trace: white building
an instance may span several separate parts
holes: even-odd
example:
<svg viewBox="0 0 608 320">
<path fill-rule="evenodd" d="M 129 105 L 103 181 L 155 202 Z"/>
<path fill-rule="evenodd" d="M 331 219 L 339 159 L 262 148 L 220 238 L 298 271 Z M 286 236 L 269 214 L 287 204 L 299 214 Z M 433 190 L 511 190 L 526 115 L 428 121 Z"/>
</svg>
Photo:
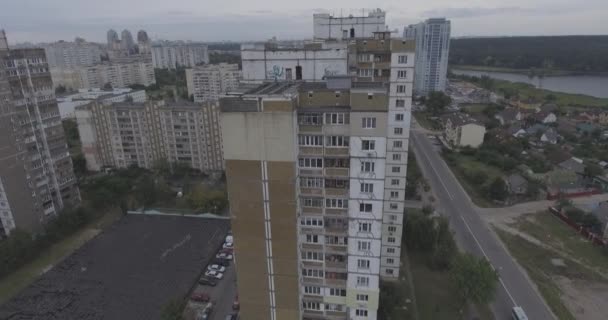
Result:
<svg viewBox="0 0 608 320">
<path fill-rule="evenodd" d="M 242 77 L 242 73 L 239 69 L 238 64 L 228 64 L 222 63 L 215 65 L 207 65 L 195 67 L 190 69 L 186 69 L 186 78 L 188 91 L 188 95 L 194 97 L 194 102 L 217 101 L 219 97 L 227 92 L 237 88 Z"/>
<path fill-rule="evenodd" d="M 54 43 L 43 45 L 47 59 L 50 68 L 60 67 L 61 68 L 70 68 L 93 65 L 100 62 L 101 51 L 99 45 L 82 41 L 72 42 L 59 41 Z"/>
<path fill-rule="evenodd" d="M 178 67 L 194 67 L 198 65 L 209 63 L 208 48 L 206 44 L 179 42 L 161 42 L 163 43 L 154 44 L 151 49 L 154 68 L 163 68 L 174 69 Z"/>
<path fill-rule="evenodd" d="M 313 17 L 314 29 L 313 31 L 315 39 L 332 39 L 343 40 L 353 38 L 366 38 L 373 37 L 373 32 L 386 30 L 385 18 L 386 13 L 379 9 L 370 11 L 367 16 L 363 15 L 359 16 L 350 15 L 345 17 L 337 17 L 326 13 L 314 14 Z"/>
<path fill-rule="evenodd" d="M 346 43 L 310 43 L 301 48 L 279 48 L 275 43 L 258 43 L 256 44 L 242 44 L 241 49 L 242 69 L 244 82 L 260 82 L 272 80 L 296 80 L 317 81 L 328 75 L 347 75 L 348 48 Z"/>
<path fill-rule="evenodd" d="M 55 86 L 63 85 L 67 88 L 75 90 L 80 89 L 102 88 L 106 83 L 110 83 L 114 87 L 120 88 L 135 84 L 139 84 L 145 86 L 149 86 L 156 83 L 154 69 L 151 62 L 139 61 L 121 63 L 103 63 L 92 66 L 69 69 L 52 69 L 51 72 Z"/>
<path fill-rule="evenodd" d="M 416 41 L 416 62 L 414 88 L 415 93 L 419 95 L 425 95 L 433 91 L 445 91 L 448 63 L 451 26 L 450 21 L 443 18 L 432 18 L 418 24 L 409 26 L 404 29 L 404 39 L 412 39 Z"/>
<path fill-rule="evenodd" d="M 104 90 L 97 88 L 92 89 L 79 89 L 77 93 L 61 97 L 57 97 L 59 112 L 62 119 L 70 118 L 74 118 L 75 116 L 74 112 L 76 107 L 87 104 L 95 100 L 105 104 L 123 102 L 129 100 L 135 103 L 145 102 L 147 100 L 147 96 L 145 90 L 139 90 L 135 91 L 129 88 L 114 88 L 111 90 Z"/>
</svg>

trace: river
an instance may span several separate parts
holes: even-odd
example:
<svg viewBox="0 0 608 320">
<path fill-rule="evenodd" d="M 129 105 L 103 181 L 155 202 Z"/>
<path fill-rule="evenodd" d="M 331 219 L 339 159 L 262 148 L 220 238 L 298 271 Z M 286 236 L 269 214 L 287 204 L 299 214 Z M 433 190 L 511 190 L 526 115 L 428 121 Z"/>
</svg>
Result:
<svg viewBox="0 0 608 320">
<path fill-rule="evenodd" d="M 478 71 L 457 69 L 453 69 L 452 73 L 459 75 L 477 76 L 478 77 L 485 75 L 497 79 L 515 82 L 522 82 L 531 84 L 539 88 L 542 80 L 542 88 L 553 91 L 577 94 L 582 94 L 602 98 L 608 98 L 608 76 L 548 76 L 542 79 L 536 77 L 531 79 L 526 75 L 522 74 L 485 71 Z"/>
</svg>

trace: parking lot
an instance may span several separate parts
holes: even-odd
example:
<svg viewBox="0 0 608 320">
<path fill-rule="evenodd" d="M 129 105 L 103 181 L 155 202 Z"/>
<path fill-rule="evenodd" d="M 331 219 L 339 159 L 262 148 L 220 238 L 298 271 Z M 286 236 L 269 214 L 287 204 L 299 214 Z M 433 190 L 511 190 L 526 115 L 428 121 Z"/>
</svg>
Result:
<svg viewBox="0 0 608 320">
<path fill-rule="evenodd" d="M 237 295 L 236 284 L 236 274 L 234 264 L 232 259 L 226 269 L 221 280 L 215 280 L 217 286 L 213 286 L 197 284 L 192 292 L 191 296 L 199 294 L 205 294 L 209 296 L 210 300 L 213 304 L 213 310 L 208 319 L 213 320 L 225 320 L 226 316 L 234 314 L 238 312 L 233 310 L 233 304 Z M 186 319 L 200 320 L 196 315 L 201 313 L 199 312 L 204 309 L 207 303 L 199 302 L 189 299 L 185 312 Z M 207 266 L 202 266 L 206 270 Z"/>
</svg>

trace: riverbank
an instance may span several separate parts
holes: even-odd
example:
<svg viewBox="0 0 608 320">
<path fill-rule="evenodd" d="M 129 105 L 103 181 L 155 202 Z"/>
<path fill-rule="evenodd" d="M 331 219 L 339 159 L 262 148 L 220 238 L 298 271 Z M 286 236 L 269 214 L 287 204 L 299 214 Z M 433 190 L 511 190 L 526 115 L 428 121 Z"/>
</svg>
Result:
<svg viewBox="0 0 608 320">
<path fill-rule="evenodd" d="M 449 70 L 475 71 L 484 72 L 496 72 L 516 74 L 524 75 L 528 76 L 530 73 L 530 69 L 520 69 L 512 68 L 496 67 L 488 66 L 466 65 L 449 65 Z M 544 76 L 608 76 L 608 72 L 600 72 L 578 71 L 566 70 L 553 69 L 549 70 L 544 70 Z"/>
</svg>

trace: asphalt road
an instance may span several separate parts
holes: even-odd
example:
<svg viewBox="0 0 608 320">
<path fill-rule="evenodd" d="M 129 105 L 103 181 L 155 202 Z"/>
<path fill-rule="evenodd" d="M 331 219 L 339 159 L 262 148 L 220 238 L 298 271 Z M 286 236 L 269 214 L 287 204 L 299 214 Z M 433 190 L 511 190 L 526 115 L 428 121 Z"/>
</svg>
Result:
<svg viewBox="0 0 608 320">
<path fill-rule="evenodd" d="M 210 320 L 224 320 L 227 316 L 236 312 L 231 309 L 236 295 L 236 274 L 234 264 L 231 262 L 230 266 L 228 266 L 224 274 L 224 278 L 220 280 L 217 280 L 217 285 L 214 287 L 198 285 L 193 291 L 198 293 L 201 292 L 209 295 L 211 300 L 214 304 L 213 312 L 211 314 Z M 189 301 L 189 306 L 193 309 L 201 308 L 205 304 Z"/>
<path fill-rule="evenodd" d="M 499 271 L 500 281 L 494 301 L 491 306 L 497 320 L 511 319 L 511 310 L 513 306 L 522 306 L 529 319 L 535 320 L 556 319 L 521 267 L 518 266 L 494 233 L 481 218 L 466 193 L 436 150 L 426 134 L 413 129 L 410 133 L 411 144 L 423 174 L 427 179 L 437 197 L 439 211 L 448 217 L 457 242 L 462 249 L 477 256 L 484 257 Z"/>
</svg>

